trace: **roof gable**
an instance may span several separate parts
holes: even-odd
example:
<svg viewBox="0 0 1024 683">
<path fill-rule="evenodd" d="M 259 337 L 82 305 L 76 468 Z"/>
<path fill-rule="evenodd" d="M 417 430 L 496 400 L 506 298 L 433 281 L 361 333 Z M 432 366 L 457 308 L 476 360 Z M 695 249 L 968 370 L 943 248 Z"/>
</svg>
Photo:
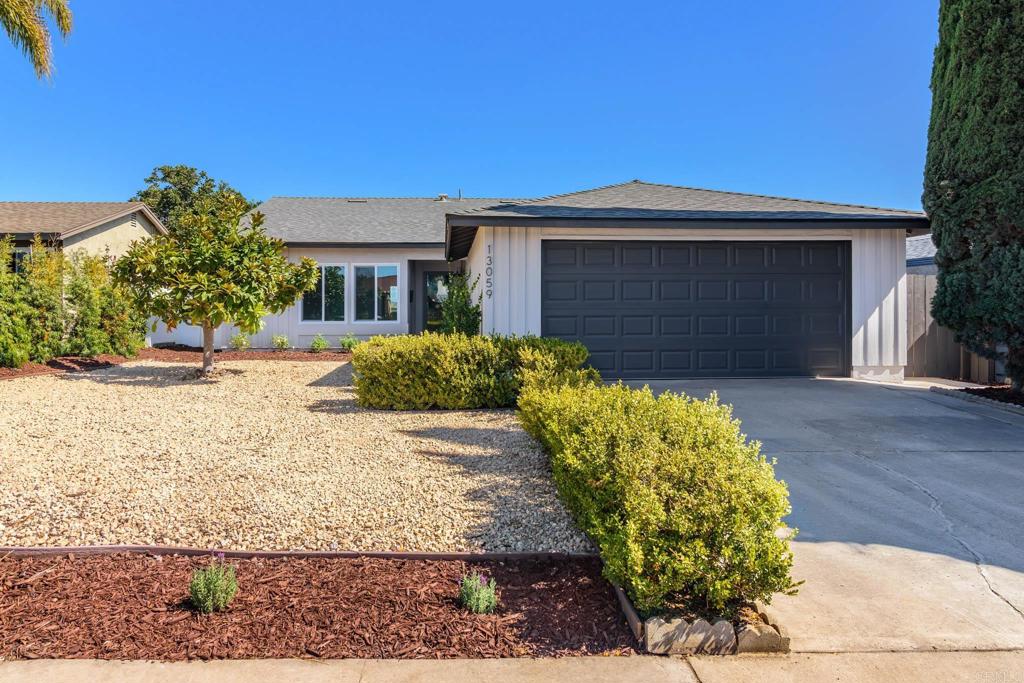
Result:
<svg viewBox="0 0 1024 683">
<path fill-rule="evenodd" d="M 134 212 L 142 213 L 161 233 L 167 231 L 157 216 L 143 202 L 0 202 L 0 234 L 9 233 L 30 235 L 35 234 L 48 235 L 61 239 L 85 231 Z"/>
<path fill-rule="evenodd" d="M 811 220 L 834 219 L 926 219 L 922 212 L 759 195 L 633 181 L 523 202 L 508 203 L 472 211 L 451 212 L 451 216 L 539 219 L 578 219 L 613 218 L 677 220 Z"/>
</svg>

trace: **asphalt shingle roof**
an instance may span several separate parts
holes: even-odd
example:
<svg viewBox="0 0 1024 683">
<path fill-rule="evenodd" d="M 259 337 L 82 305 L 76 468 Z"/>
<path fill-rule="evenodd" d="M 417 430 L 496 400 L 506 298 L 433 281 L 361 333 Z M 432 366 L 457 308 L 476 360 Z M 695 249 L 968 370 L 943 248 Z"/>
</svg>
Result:
<svg viewBox="0 0 1024 683">
<path fill-rule="evenodd" d="M 909 264 L 923 265 L 933 263 L 936 250 L 930 234 L 907 238 L 906 243 L 906 259 Z"/>
<path fill-rule="evenodd" d="M 452 216 L 468 215 L 473 217 L 578 219 L 588 218 L 688 220 L 725 219 L 741 220 L 848 219 L 925 219 L 921 212 L 728 192 L 634 181 L 566 194 L 468 211 L 451 211 Z"/>
<path fill-rule="evenodd" d="M 445 213 L 459 209 L 476 209 L 497 204 L 504 200 L 474 198 L 452 199 L 441 201 L 435 198 L 334 198 L 273 197 L 255 209 L 266 216 L 264 226 L 268 234 L 290 243 L 334 243 L 347 244 L 418 243 L 443 244 L 445 239 Z"/>
<path fill-rule="evenodd" d="M 64 234 L 81 226 L 95 223 L 107 217 L 113 217 L 132 209 L 141 210 L 144 205 L 140 202 L 0 202 L 0 233 L 49 234 Z"/>
</svg>

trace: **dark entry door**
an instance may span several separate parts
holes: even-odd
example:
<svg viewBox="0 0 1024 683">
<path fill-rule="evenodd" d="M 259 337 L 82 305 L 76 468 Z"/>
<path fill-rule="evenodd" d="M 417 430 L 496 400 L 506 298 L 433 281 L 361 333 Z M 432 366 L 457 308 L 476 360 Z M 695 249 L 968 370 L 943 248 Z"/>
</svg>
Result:
<svg viewBox="0 0 1024 683">
<path fill-rule="evenodd" d="M 450 273 L 441 271 L 429 271 L 424 273 L 424 290 L 422 315 L 424 331 L 439 331 L 441 324 L 441 304 L 447 297 Z"/>
<path fill-rule="evenodd" d="M 678 242 L 546 241 L 542 245 L 542 335 L 582 341 L 591 352 L 590 362 L 607 377 L 636 378 L 798 376 L 847 376 L 850 363 L 850 250 L 848 241 L 764 242 Z"/>
</svg>

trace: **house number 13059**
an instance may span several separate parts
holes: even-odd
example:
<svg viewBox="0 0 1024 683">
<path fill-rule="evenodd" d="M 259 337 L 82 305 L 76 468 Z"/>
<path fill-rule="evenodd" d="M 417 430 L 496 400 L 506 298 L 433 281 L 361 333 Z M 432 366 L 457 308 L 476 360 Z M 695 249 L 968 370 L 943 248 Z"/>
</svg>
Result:
<svg viewBox="0 0 1024 683">
<path fill-rule="evenodd" d="M 493 275 L 494 271 L 493 266 L 493 259 L 492 244 L 487 244 L 487 251 L 485 261 L 485 294 L 488 299 L 492 298 L 493 290 Z"/>
</svg>

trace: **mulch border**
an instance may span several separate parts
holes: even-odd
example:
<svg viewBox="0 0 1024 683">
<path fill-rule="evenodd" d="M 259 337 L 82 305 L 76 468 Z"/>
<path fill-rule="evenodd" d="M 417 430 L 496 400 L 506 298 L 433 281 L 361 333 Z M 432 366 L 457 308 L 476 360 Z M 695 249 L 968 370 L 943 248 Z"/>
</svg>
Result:
<svg viewBox="0 0 1024 683">
<path fill-rule="evenodd" d="M 83 373 L 107 369 L 131 362 L 152 360 L 156 362 L 201 363 L 201 350 L 176 346 L 144 347 L 135 357 L 128 357 L 102 354 L 94 358 L 75 356 L 63 356 L 54 358 L 44 363 L 31 363 L 20 369 L 0 368 L 0 381 L 42 376 Z M 291 349 L 282 351 L 269 349 L 239 351 L 226 349 L 216 351 L 215 360 L 228 361 L 247 361 L 342 362 L 351 360 L 351 353 L 334 349 L 316 353 L 303 349 Z"/>
<path fill-rule="evenodd" d="M 959 400 L 992 407 L 1014 414 L 1024 416 L 1024 407 L 1018 405 L 984 397 L 969 393 L 961 389 L 954 389 L 943 387 L 931 386 L 928 391 Z"/>
</svg>

